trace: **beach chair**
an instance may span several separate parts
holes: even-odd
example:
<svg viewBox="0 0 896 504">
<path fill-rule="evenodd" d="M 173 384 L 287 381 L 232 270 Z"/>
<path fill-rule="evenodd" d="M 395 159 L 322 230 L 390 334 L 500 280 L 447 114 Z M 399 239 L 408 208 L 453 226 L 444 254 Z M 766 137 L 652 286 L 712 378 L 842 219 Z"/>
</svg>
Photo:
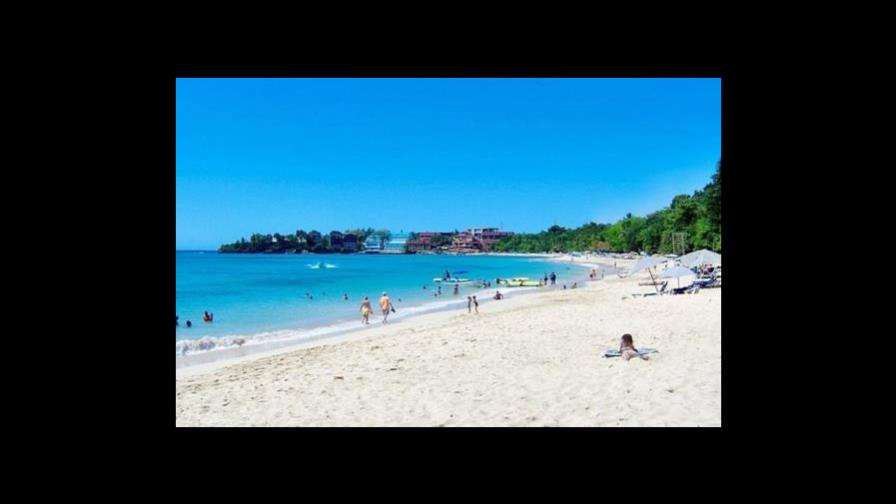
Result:
<svg viewBox="0 0 896 504">
<path fill-rule="evenodd" d="M 694 284 L 693 283 L 689 285 L 684 287 L 674 288 L 670 291 L 672 295 L 677 295 L 684 294 L 689 292 L 694 288 Z"/>
<path fill-rule="evenodd" d="M 661 285 L 658 291 L 659 292 L 652 292 L 644 293 L 643 296 L 645 297 L 650 296 L 661 295 L 665 293 L 667 285 L 668 285 L 668 281 L 664 281 Z"/>
</svg>

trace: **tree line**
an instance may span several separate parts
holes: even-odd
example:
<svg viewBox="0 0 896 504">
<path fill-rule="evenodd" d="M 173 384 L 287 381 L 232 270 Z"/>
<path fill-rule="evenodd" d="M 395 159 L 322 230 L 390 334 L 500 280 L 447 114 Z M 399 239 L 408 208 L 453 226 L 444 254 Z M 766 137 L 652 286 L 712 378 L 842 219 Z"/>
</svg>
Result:
<svg viewBox="0 0 896 504">
<path fill-rule="evenodd" d="M 684 253 L 703 248 L 721 252 L 721 161 L 720 159 L 710 183 L 690 196 L 686 194 L 675 196 L 669 206 L 643 217 L 628 215 L 614 224 L 599 224 L 592 222 L 575 229 L 568 229 L 556 225 L 539 233 L 520 233 L 503 239 L 496 244 L 494 250 L 501 252 L 531 252 L 606 251 L 617 252 L 642 251 L 653 254 Z"/>
<path fill-rule="evenodd" d="M 352 252 L 331 244 L 330 234 L 322 234 L 315 230 L 309 232 L 299 229 L 295 233 L 283 235 L 279 233 L 269 234 L 256 233 L 251 235 L 249 240 L 242 238 L 230 244 L 224 244 L 219 247 L 219 252 L 226 253 L 299 253 L 306 251 L 317 253 L 329 253 Z M 391 233 L 384 229 L 379 230 L 358 228 L 345 230 L 343 234 L 356 234 L 359 250 L 367 238 L 374 236 L 384 241 L 388 241 L 391 237 Z"/>
</svg>

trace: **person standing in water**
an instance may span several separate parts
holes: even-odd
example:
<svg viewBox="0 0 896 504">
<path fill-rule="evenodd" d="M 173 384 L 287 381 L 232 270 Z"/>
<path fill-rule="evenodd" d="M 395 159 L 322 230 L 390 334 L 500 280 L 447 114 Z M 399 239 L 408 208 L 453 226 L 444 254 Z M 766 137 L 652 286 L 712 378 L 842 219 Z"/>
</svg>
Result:
<svg viewBox="0 0 896 504">
<path fill-rule="evenodd" d="M 551 285 L 555 285 L 556 281 L 556 275 L 553 271 L 550 276 L 551 284 Z"/>
<path fill-rule="evenodd" d="M 348 298 L 347 293 L 344 293 L 344 300 L 346 300 L 347 302 Z"/>
<path fill-rule="evenodd" d="M 391 308 L 391 301 L 386 292 L 384 291 L 379 301 L 380 306 L 383 314 L 383 319 L 382 321 L 384 324 L 387 323 L 387 318 Z"/>
<path fill-rule="evenodd" d="M 361 303 L 362 325 L 369 325 L 369 315 L 371 314 L 372 310 L 369 299 L 366 295 Z"/>
<path fill-rule="evenodd" d="M 179 326 L 179 316 L 176 315 L 176 326 Z"/>
<path fill-rule="evenodd" d="M 459 288 L 458 284 L 455 284 L 453 293 L 454 295 L 458 295 L 459 293 Z"/>
</svg>

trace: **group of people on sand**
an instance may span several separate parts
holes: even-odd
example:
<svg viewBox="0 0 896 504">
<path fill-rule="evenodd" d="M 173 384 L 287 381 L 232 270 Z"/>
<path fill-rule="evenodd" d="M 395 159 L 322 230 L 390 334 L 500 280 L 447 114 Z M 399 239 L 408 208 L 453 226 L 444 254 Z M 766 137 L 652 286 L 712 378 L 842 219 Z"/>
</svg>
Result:
<svg viewBox="0 0 896 504">
<path fill-rule="evenodd" d="M 388 294 L 384 291 L 379 301 L 379 303 L 383 316 L 382 323 L 386 324 L 389 313 L 397 313 Z M 372 313 L 371 303 L 369 299 L 366 295 L 361 304 L 362 325 L 369 325 L 369 318 Z"/>
<path fill-rule="evenodd" d="M 214 319 L 214 314 L 205 310 L 203 317 L 203 321 L 206 323 L 212 323 Z M 192 328 L 192 322 L 188 319 L 185 324 L 187 328 Z M 176 313 L 176 327 L 180 327 L 179 317 Z"/>
<path fill-rule="evenodd" d="M 475 306 L 475 311 L 478 315 L 478 301 L 475 295 L 467 297 L 468 301 L 467 305 L 468 309 L 468 313 L 471 313 L 471 305 Z"/>
</svg>

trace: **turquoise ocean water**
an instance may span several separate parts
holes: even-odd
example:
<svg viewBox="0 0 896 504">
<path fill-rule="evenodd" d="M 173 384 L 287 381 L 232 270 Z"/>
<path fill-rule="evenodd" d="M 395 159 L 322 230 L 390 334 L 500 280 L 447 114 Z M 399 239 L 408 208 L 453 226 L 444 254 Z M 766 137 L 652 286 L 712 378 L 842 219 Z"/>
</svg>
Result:
<svg viewBox="0 0 896 504">
<path fill-rule="evenodd" d="M 318 254 L 302 255 L 250 255 L 192 251 L 176 251 L 176 311 L 180 324 L 176 329 L 176 354 L 190 353 L 281 338 L 301 338 L 302 334 L 319 334 L 327 328 L 360 326 L 360 302 L 368 295 L 377 315 L 377 301 L 383 291 L 388 291 L 397 312 L 389 318 L 399 320 L 413 314 L 465 302 L 467 295 L 477 294 L 481 298 L 495 294 L 495 278 L 526 276 L 535 279 L 555 271 L 559 284 L 579 279 L 588 274 L 581 268 L 540 258 L 493 256 Z M 446 270 L 452 272 L 452 276 L 490 280 L 493 284 L 492 289 L 460 286 L 460 295 L 453 295 L 453 286 L 443 286 L 441 297 L 433 296 L 439 285 L 432 281 Z M 203 323 L 202 318 L 204 310 L 214 314 L 214 323 Z M 505 294 L 519 289 L 499 289 Z M 378 323 L 380 319 L 373 315 L 370 322 Z M 186 320 L 192 321 L 192 328 L 186 328 Z"/>
</svg>

